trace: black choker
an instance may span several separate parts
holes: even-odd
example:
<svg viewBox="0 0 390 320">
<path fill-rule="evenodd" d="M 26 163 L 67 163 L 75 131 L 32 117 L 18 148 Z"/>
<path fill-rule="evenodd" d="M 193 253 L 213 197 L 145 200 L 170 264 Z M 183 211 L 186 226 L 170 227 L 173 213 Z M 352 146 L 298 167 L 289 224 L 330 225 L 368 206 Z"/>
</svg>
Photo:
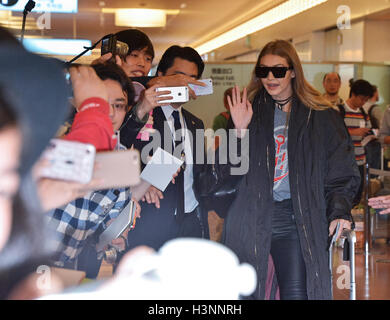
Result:
<svg viewBox="0 0 390 320">
<path fill-rule="evenodd" d="M 277 100 L 273 99 L 275 103 L 280 110 L 282 110 L 283 106 L 284 106 L 289 103 L 292 99 L 293 96 L 290 96 L 289 98 L 281 100 Z"/>
</svg>

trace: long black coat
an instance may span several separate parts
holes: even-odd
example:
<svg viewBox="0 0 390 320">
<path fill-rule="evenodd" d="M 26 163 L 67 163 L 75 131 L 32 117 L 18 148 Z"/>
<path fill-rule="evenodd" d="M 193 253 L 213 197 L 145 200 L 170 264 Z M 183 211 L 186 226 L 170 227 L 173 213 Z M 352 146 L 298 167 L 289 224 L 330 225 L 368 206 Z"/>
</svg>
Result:
<svg viewBox="0 0 390 320">
<path fill-rule="evenodd" d="M 331 299 L 331 284 L 328 263 L 328 228 L 331 221 L 338 218 L 352 220 L 351 212 L 352 201 L 358 189 L 360 178 L 354 155 L 353 145 L 341 117 L 333 110 L 317 111 L 310 109 L 294 98 L 290 116 L 288 136 L 288 155 L 290 190 L 303 255 L 307 273 L 307 293 L 309 299 Z M 248 262 L 256 268 L 258 279 L 258 286 L 252 298 L 264 300 L 268 260 L 271 243 L 271 224 L 273 208 L 273 186 L 275 165 L 274 118 L 274 104 L 271 97 L 262 89 L 257 95 L 253 104 L 254 113 L 249 127 L 249 172 L 244 176 L 239 177 L 237 196 L 229 211 L 224 230 L 224 243 L 234 251 L 242 262 Z M 215 168 L 219 179 L 223 180 L 228 178 L 229 166 L 216 164 Z"/>
</svg>

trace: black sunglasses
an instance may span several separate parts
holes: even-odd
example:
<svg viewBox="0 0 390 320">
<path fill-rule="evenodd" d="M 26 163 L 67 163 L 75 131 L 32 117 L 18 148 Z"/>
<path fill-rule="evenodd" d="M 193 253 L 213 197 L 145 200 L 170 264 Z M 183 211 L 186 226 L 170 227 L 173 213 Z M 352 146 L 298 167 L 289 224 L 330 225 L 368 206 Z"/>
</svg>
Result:
<svg viewBox="0 0 390 320">
<path fill-rule="evenodd" d="M 272 67 L 256 66 L 255 69 L 255 73 L 258 78 L 267 78 L 269 72 L 273 72 L 272 73 L 275 78 L 284 78 L 288 70 L 292 70 L 294 68 L 290 67 Z"/>
</svg>

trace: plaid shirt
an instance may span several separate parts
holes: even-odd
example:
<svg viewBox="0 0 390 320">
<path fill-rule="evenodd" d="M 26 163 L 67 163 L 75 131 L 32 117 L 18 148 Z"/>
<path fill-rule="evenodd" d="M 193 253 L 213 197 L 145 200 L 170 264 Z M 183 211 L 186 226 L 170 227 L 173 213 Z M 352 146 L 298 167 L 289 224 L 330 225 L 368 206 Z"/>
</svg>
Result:
<svg viewBox="0 0 390 320">
<path fill-rule="evenodd" d="M 52 233 L 52 245 L 57 253 L 53 261 L 55 265 L 63 267 L 66 262 L 67 265 L 76 263 L 77 257 L 86 244 L 91 241 L 96 244 L 97 237 L 106 227 L 106 223 L 112 219 L 116 218 L 123 209 L 124 209 L 131 199 L 131 195 L 130 188 L 118 188 L 116 189 L 102 190 L 89 193 L 85 197 L 77 199 L 64 206 L 48 212 L 46 216 L 50 230 Z"/>
<path fill-rule="evenodd" d="M 54 232 L 52 240 L 57 252 L 54 263 L 58 266 L 64 266 L 65 263 L 70 263 L 74 262 L 78 255 L 86 244 L 87 241 L 95 241 L 98 229 L 104 230 L 108 221 L 117 217 L 122 210 L 129 202 L 131 198 L 130 189 L 115 189 L 96 191 L 89 194 L 83 198 L 79 198 L 63 207 L 54 210 L 47 213 L 47 216 L 50 229 Z"/>
</svg>

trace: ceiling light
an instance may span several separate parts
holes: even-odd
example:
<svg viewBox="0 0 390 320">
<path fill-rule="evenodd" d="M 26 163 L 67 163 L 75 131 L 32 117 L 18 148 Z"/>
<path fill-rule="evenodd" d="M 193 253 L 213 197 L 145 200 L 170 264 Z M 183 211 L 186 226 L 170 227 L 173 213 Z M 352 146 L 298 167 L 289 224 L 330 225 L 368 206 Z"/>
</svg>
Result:
<svg viewBox="0 0 390 320">
<path fill-rule="evenodd" d="M 164 27 L 166 23 L 166 14 L 164 10 L 154 9 L 118 9 L 115 14 L 115 26 L 134 27 Z"/>
<path fill-rule="evenodd" d="M 164 27 L 166 23 L 166 15 L 176 15 L 180 13 L 180 10 L 151 9 L 129 8 L 117 8 L 119 9 L 111 8 L 102 8 L 102 13 L 115 13 L 115 22 L 116 26 L 135 27 Z"/>
<path fill-rule="evenodd" d="M 285 2 L 236 27 L 205 43 L 195 48 L 200 55 L 211 51 L 244 37 L 249 34 L 251 34 L 275 24 L 316 6 L 329 0 L 289 0 Z"/>
</svg>

